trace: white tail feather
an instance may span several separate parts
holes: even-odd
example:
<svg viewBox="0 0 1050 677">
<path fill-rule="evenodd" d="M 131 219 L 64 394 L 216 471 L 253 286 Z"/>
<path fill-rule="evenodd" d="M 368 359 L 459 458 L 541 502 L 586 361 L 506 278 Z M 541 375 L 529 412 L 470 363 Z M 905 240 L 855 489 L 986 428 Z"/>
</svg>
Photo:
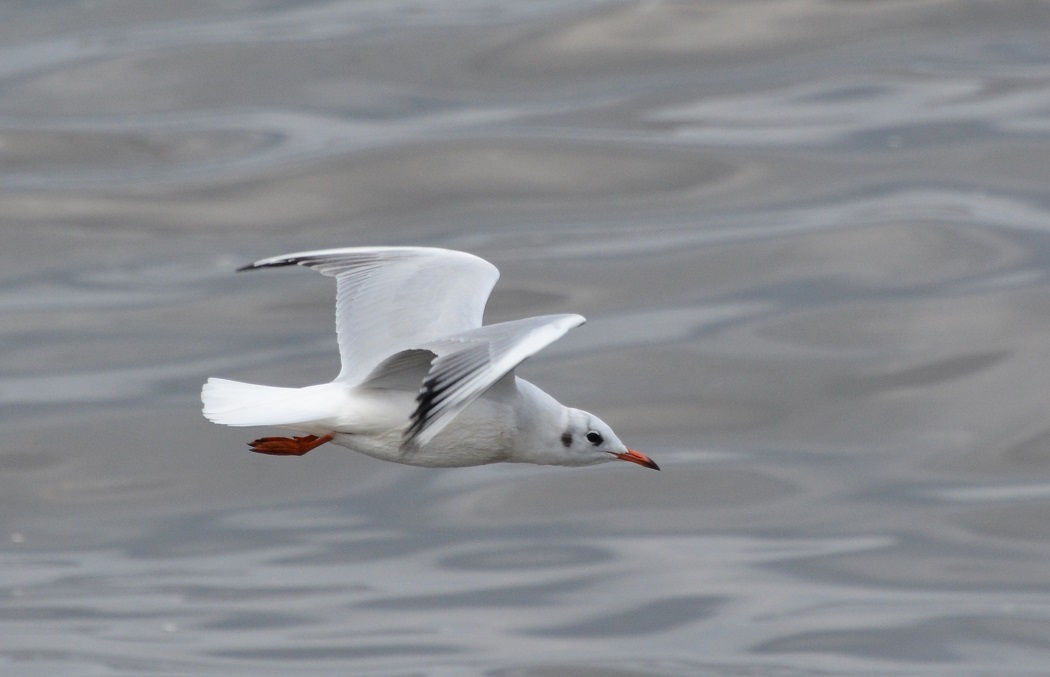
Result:
<svg viewBox="0 0 1050 677">
<path fill-rule="evenodd" d="M 290 388 L 266 386 L 210 377 L 202 389 L 203 415 L 212 422 L 232 426 L 278 426 L 298 424 L 329 419 L 338 413 L 335 409 L 338 401 L 326 387 L 330 385 L 301 388 Z"/>
</svg>

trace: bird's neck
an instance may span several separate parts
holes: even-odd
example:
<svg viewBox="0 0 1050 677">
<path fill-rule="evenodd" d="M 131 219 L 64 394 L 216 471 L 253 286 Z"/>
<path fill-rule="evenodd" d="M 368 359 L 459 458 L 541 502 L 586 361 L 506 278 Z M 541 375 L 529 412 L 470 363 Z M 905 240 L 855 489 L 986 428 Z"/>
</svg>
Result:
<svg viewBox="0 0 1050 677">
<path fill-rule="evenodd" d="M 514 460 L 533 463 L 559 465 L 564 459 L 564 445 L 561 439 L 562 433 L 568 425 L 570 410 L 541 389 L 522 379 L 516 378 L 516 386 L 520 395 L 516 412 L 518 433 L 515 437 L 516 443 L 514 454 Z"/>
</svg>

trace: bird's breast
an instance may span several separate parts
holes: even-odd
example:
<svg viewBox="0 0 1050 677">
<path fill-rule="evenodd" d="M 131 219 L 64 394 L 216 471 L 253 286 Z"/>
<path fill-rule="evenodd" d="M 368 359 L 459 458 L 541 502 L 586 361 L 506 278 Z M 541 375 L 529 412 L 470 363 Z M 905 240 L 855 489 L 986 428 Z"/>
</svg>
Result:
<svg viewBox="0 0 1050 677">
<path fill-rule="evenodd" d="M 410 394 L 402 391 L 369 394 L 358 399 L 357 406 L 368 409 L 369 427 L 349 425 L 339 428 L 332 442 L 377 459 L 409 465 L 429 467 L 458 467 L 482 465 L 508 460 L 513 445 L 516 428 L 512 406 L 502 399 L 479 398 L 461 412 L 427 444 L 417 447 L 402 447 L 404 435 L 415 400 Z"/>
</svg>

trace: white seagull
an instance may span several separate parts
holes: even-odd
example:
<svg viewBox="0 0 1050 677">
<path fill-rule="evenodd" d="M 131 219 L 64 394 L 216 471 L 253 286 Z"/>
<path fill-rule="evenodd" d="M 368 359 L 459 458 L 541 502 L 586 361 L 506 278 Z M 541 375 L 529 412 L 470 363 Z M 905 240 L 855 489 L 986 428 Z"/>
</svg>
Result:
<svg viewBox="0 0 1050 677">
<path fill-rule="evenodd" d="M 619 459 L 657 470 L 658 465 L 641 452 L 626 448 L 607 424 L 585 411 L 563 406 L 544 391 L 515 375 L 517 365 L 586 320 L 577 314 L 547 315 L 482 326 L 483 309 L 500 273 L 491 263 L 468 253 L 423 247 L 362 247 L 300 252 L 260 260 L 238 270 L 300 265 L 337 279 L 336 324 L 342 369 L 333 382 L 300 388 L 271 387 L 210 377 L 202 389 L 203 415 L 212 422 L 233 426 L 274 426 L 304 434 L 296 437 L 266 437 L 250 442 L 251 450 L 263 454 L 300 456 L 328 441 L 382 460 L 425 467 L 458 467 L 507 462 L 583 467 Z"/>
</svg>

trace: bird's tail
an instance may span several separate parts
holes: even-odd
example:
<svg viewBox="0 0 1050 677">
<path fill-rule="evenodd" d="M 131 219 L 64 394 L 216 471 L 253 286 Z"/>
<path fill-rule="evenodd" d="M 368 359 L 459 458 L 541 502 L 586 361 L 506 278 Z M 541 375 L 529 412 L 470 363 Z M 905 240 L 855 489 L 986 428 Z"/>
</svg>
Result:
<svg viewBox="0 0 1050 677">
<path fill-rule="evenodd" d="M 210 377 L 202 389 L 203 415 L 212 422 L 232 426 L 282 426 L 322 420 L 332 415 L 330 399 L 317 396 L 316 388 L 291 388 L 266 386 Z"/>
</svg>

